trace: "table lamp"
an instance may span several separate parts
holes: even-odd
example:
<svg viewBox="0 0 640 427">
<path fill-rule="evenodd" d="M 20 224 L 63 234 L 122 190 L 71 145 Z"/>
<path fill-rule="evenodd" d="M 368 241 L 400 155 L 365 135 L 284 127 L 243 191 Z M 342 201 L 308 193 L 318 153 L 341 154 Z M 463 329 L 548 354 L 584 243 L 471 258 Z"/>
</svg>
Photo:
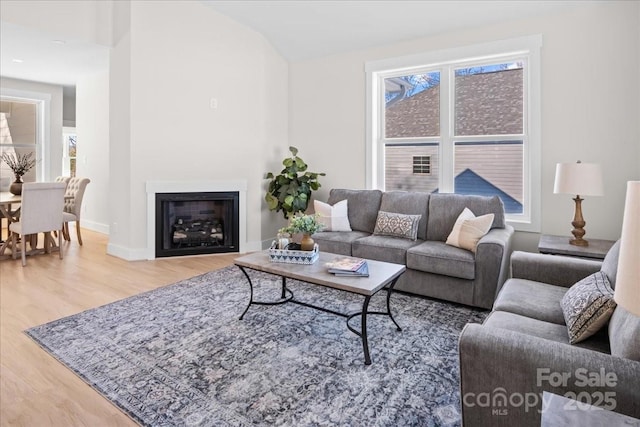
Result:
<svg viewBox="0 0 640 427">
<path fill-rule="evenodd" d="M 629 181 L 627 184 L 627 189 L 623 222 L 620 247 L 620 250 L 616 280 L 614 299 L 618 305 L 622 306 L 625 310 L 637 316 L 640 316 L 640 181 Z"/>
<path fill-rule="evenodd" d="M 570 239 L 569 243 L 578 246 L 588 246 L 588 241 L 583 239 L 585 232 L 584 227 L 586 223 L 583 218 L 581 204 L 582 200 L 581 195 L 598 196 L 603 195 L 603 191 L 602 172 L 599 164 L 589 163 L 584 163 L 578 161 L 575 163 L 558 163 L 556 167 L 554 190 L 554 194 L 571 194 L 577 196 L 573 199 L 575 202 L 575 208 L 574 219 L 572 223 L 574 239 Z"/>
</svg>

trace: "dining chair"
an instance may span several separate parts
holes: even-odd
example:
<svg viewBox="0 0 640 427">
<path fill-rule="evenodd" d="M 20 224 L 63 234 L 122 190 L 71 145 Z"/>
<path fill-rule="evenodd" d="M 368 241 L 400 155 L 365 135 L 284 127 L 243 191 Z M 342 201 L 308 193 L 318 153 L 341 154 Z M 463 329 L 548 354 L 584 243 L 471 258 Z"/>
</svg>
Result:
<svg viewBox="0 0 640 427">
<path fill-rule="evenodd" d="M 11 234 L 13 253 L 13 258 L 17 259 L 18 237 L 20 237 L 20 249 L 23 266 L 26 266 L 26 236 L 42 232 L 45 233 L 45 248 L 47 248 L 49 232 L 58 231 L 58 244 L 60 248 L 62 241 L 62 232 L 64 197 L 66 184 L 62 182 L 56 183 L 23 183 L 21 199 L 21 214 L 18 222 L 13 222 L 8 226 Z M 64 257 L 61 249 L 60 250 L 60 260 Z"/>
<path fill-rule="evenodd" d="M 65 240 L 70 241 L 70 237 L 68 223 L 75 221 L 76 225 L 76 232 L 79 244 L 83 245 L 81 234 L 80 223 L 81 210 L 82 202 L 86 187 L 90 180 L 89 178 L 72 177 L 68 181 L 64 197 L 63 230 Z"/>
<path fill-rule="evenodd" d="M 68 183 L 71 178 L 70 176 L 58 176 L 55 178 L 55 182 L 64 182 L 65 184 L 69 184 Z"/>
</svg>

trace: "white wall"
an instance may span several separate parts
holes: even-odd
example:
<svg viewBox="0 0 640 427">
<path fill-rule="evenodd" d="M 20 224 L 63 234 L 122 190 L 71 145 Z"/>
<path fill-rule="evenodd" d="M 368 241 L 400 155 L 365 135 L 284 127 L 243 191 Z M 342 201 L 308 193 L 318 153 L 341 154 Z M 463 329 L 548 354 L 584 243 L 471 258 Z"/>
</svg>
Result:
<svg viewBox="0 0 640 427">
<path fill-rule="evenodd" d="M 0 77 L 0 93 L 3 95 L 18 96 L 28 98 L 49 99 L 45 103 L 48 107 L 49 112 L 47 120 L 47 125 L 44 129 L 44 139 L 45 143 L 44 152 L 44 157 L 47 161 L 43 174 L 37 178 L 44 181 L 51 181 L 62 173 L 62 157 L 63 91 L 62 86 L 53 85 L 22 80 Z"/>
<path fill-rule="evenodd" d="M 85 192 L 82 206 L 81 225 L 86 228 L 108 234 L 109 214 L 108 198 L 109 184 L 109 156 L 109 74 L 106 72 L 98 75 L 82 77 L 77 83 L 76 90 L 77 122 L 76 130 L 78 138 L 76 170 L 76 176 L 89 178 L 91 180 Z"/>
<path fill-rule="evenodd" d="M 472 29 L 314 60 L 290 64 L 290 114 L 290 142 L 299 148 L 313 170 L 326 172 L 322 188 L 315 196 L 320 199 L 327 199 L 329 189 L 336 187 L 363 188 L 365 184 L 365 81 L 364 64 L 369 61 L 542 33 L 542 233 L 570 235 L 574 204 L 569 195 L 553 195 L 555 163 L 579 160 L 601 163 L 605 174 L 605 197 L 587 197 L 583 204 L 588 238 L 617 239 L 620 235 L 626 180 L 640 179 L 640 108 L 638 95 L 640 88 L 640 2 L 591 2 L 564 14 Z M 516 249 L 536 250 L 538 233 L 516 233 Z"/>
<path fill-rule="evenodd" d="M 119 200 L 117 213 L 112 211 L 112 221 L 119 223 L 110 237 L 109 252 L 128 259 L 142 259 L 146 246 L 146 203 L 145 182 L 157 180 L 167 181 L 246 180 L 248 184 L 247 199 L 248 211 L 247 237 L 250 248 L 260 248 L 262 238 L 261 213 L 264 158 L 271 146 L 286 144 L 287 102 L 287 64 L 259 34 L 223 16 L 199 2 L 144 1 L 130 3 L 130 31 L 116 46 L 111 58 L 111 146 L 111 175 L 117 170 L 129 175 L 128 179 L 111 180 L 110 192 L 112 201 Z M 217 101 L 217 108 L 210 107 L 212 97 Z"/>
</svg>

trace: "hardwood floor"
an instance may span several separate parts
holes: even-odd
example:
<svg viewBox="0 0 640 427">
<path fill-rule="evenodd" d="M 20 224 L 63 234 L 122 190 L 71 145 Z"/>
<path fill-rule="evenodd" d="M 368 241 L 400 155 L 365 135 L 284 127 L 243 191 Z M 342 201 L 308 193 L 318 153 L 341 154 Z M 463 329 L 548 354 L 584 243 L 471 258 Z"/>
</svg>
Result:
<svg viewBox="0 0 640 427">
<path fill-rule="evenodd" d="M 71 242 L 63 242 L 64 259 L 60 260 L 57 253 L 27 257 L 27 266 L 23 268 L 19 260 L 0 260 L 0 426 L 133 426 L 137 425 L 111 403 L 47 353 L 23 333 L 25 329 L 166 285 L 212 270 L 230 265 L 238 254 L 185 257 L 129 262 L 106 254 L 107 236 L 83 229 L 83 247 L 79 246 L 74 232 Z"/>
</svg>

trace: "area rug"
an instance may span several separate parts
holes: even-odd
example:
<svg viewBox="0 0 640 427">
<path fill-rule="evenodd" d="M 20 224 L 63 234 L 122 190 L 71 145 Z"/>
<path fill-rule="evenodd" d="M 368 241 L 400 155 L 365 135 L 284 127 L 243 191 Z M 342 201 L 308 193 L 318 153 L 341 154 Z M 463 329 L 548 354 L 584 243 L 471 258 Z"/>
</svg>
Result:
<svg viewBox="0 0 640 427">
<path fill-rule="evenodd" d="M 467 322 L 482 322 L 486 314 L 479 310 L 394 292 L 391 301 L 394 317 L 404 330 L 398 332 L 388 316 L 368 316 L 368 327 L 372 364 L 366 367 L 360 338 L 347 329 L 344 318 L 291 303 L 275 306 L 252 306 L 242 321 L 238 319 L 248 303 L 249 289 L 246 279 L 238 268 L 232 266 L 29 329 L 25 332 L 51 354 L 142 426 L 237 426 L 260 425 L 291 426 L 454 426 L 460 424 L 458 335 Z M 290 279 L 288 283 L 298 299 L 342 312 L 359 311 L 363 297 Z M 256 299 L 277 299 L 280 293 L 280 278 L 252 271 Z M 384 309 L 386 292 L 381 292 L 371 300 L 370 310 Z M 359 328 L 358 320 L 353 318 L 352 325 Z"/>
</svg>

